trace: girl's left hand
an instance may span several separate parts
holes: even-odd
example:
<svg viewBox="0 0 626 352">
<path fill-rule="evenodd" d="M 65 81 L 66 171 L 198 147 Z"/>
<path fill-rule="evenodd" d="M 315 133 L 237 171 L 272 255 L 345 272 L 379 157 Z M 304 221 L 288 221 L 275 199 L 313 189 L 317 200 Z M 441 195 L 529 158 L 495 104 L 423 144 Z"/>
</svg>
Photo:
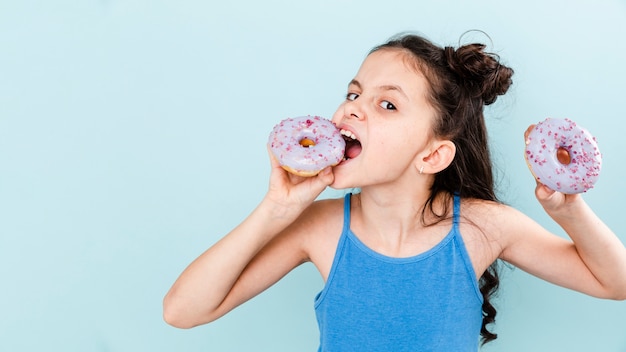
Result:
<svg viewBox="0 0 626 352">
<path fill-rule="evenodd" d="M 555 215 L 560 212 L 565 212 L 566 215 L 568 211 L 566 208 L 570 205 L 579 200 L 580 196 L 579 194 L 564 194 L 551 189 L 547 186 L 537 181 L 537 185 L 535 191 L 535 195 L 538 200 L 547 213 L 551 215 Z"/>
<path fill-rule="evenodd" d="M 560 211 L 565 211 L 564 208 L 581 198 L 579 194 L 564 194 L 556 191 L 541 183 L 535 179 L 537 185 L 535 191 L 535 195 L 542 206 L 549 214 L 555 214 Z M 526 141 L 530 132 L 534 128 L 534 124 L 528 127 L 524 133 L 524 140 Z"/>
</svg>

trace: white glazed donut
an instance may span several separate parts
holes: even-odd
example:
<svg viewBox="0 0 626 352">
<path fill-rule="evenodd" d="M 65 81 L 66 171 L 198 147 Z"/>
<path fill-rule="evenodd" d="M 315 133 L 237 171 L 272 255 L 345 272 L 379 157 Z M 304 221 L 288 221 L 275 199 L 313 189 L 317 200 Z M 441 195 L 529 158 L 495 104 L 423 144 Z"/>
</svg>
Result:
<svg viewBox="0 0 626 352">
<path fill-rule="evenodd" d="M 317 116 L 303 116 L 284 119 L 275 126 L 269 136 L 268 143 L 270 150 L 284 169 L 294 174 L 307 177 L 314 176 L 327 167 L 336 165 L 344 159 L 345 142 L 338 129 L 330 120 Z"/>
<path fill-rule="evenodd" d="M 541 183 L 556 191 L 568 194 L 572 194 L 585 192 L 594 186 L 599 177 L 602 161 L 602 157 L 595 138 L 588 131 L 569 119 L 560 119 L 548 118 L 538 123 L 529 133 L 526 139 L 525 158 L 535 178 Z"/>
</svg>

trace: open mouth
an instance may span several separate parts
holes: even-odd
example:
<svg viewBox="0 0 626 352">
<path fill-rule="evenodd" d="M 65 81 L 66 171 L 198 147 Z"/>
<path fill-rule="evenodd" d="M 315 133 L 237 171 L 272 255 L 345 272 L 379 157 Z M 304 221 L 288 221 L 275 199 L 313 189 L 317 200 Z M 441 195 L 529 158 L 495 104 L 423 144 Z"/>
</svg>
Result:
<svg viewBox="0 0 626 352">
<path fill-rule="evenodd" d="M 361 153 L 362 147 L 360 142 L 352 132 L 341 128 L 340 132 L 344 139 L 346 143 L 345 151 L 344 156 L 344 160 L 352 159 L 356 157 Z"/>
</svg>

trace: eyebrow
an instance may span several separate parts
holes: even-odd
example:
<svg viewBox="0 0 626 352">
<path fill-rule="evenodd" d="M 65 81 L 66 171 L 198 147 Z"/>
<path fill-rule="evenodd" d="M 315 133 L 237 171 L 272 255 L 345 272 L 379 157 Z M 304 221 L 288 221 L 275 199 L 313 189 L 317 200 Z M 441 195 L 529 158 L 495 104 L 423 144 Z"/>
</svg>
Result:
<svg viewBox="0 0 626 352">
<path fill-rule="evenodd" d="M 349 84 L 349 86 L 354 85 L 358 87 L 359 88 L 361 88 L 361 84 L 356 79 L 352 79 Z"/>
<path fill-rule="evenodd" d="M 395 85 L 384 85 L 377 87 L 380 89 L 384 91 L 397 91 L 407 99 L 408 99 L 408 97 L 406 93 L 399 86 Z M 362 86 L 358 80 L 354 79 L 352 79 L 349 84 L 349 86 L 352 85 L 356 86 L 357 88 L 362 89 Z"/>
</svg>

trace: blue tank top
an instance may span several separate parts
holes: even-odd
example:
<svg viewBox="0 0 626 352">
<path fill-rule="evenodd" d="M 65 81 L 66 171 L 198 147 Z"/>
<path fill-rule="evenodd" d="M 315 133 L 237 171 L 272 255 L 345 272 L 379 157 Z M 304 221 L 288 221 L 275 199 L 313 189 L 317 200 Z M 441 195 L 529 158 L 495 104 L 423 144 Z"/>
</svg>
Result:
<svg viewBox="0 0 626 352">
<path fill-rule="evenodd" d="M 453 227 L 443 240 L 430 250 L 412 257 L 400 258 L 386 256 L 374 251 L 361 242 L 350 229 L 350 204 L 351 194 L 347 194 L 344 203 L 344 224 L 332 266 L 325 286 L 315 299 L 315 311 L 320 332 L 320 345 L 318 351 L 332 352 L 351 351 L 436 351 L 453 352 L 477 351 L 482 320 L 482 298 L 473 268 L 459 231 L 460 198 L 454 197 Z"/>
</svg>

